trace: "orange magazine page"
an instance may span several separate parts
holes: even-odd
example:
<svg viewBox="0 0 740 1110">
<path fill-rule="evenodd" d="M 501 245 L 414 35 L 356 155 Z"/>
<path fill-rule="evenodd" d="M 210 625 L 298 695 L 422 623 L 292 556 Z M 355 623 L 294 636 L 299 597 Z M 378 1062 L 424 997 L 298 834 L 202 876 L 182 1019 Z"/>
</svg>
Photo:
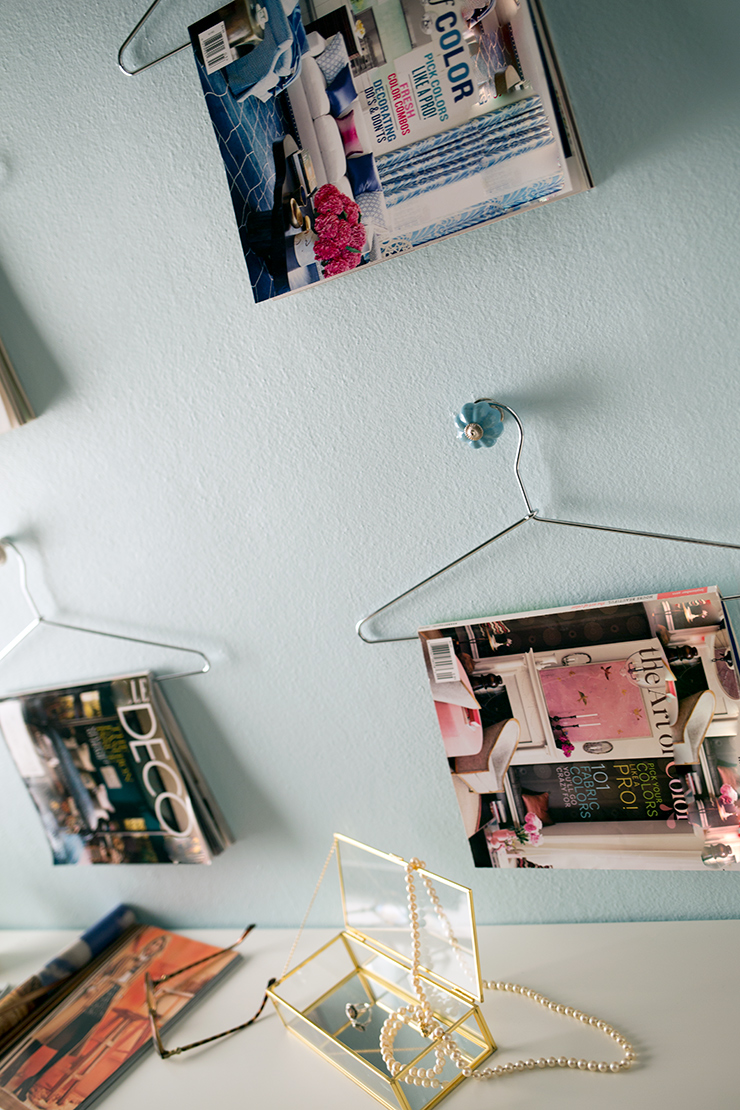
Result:
<svg viewBox="0 0 740 1110">
<path fill-rule="evenodd" d="M 151 926 L 138 926 L 111 950 L 79 988 L 67 997 L 0 1060 L 0 1109 L 5 1110 L 45 1110 L 52 1105 L 57 1110 L 76 1110 L 90 1106 L 117 1079 L 146 1052 L 151 1050 L 152 1036 L 146 1001 L 145 974 L 155 980 L 220 950 L 215 947 Z M 157 989 L 160 1029 L 165 1033 L 177 1017 L 181 1016 L 241 958 L 231 951 L 186 972 L 172 983 L 177 993 L 167 993 L 168 983 Z"/>
</svg>

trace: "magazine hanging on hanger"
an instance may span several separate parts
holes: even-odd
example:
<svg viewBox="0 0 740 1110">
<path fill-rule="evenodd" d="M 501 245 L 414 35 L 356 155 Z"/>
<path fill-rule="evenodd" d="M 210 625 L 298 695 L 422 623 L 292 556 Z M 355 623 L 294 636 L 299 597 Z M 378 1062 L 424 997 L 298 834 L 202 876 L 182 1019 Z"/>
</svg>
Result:
<svg viewBox="0 0 740 1110">
<path fill-rule="evenodd" d="M 641 869 L 735 868 L 740 860 L 740 689 L 737 665 L 722 599 L 714 586 L 606 602 L 453 622 L 422 629 L 419 633 L 437 718 L 465 830 L 476 866 Z"/>
<path fill-rule="evenodd" d="M 329 0 L 233 0 L 217 5 L 189 28 L 198 73 L 220 150 L 255 301 L 271 299 L 493 221 L 590 188 L 592 183 L 549 35 L 537 0 L 490 0 L 479 5 L 462 0 L 353 0 L 351 5 Z M 184 47 L 154 51 L 148 34 L 162 12 L 155 0 L 118 52 L 119 67 L 130 76 L 144 72 Z"/>
<path fill-rule="evenodd" d="M 1 661 L 41 625 L 197 655 L 203 664 L 195 670 L 157 676 L 147 670 L 76 683 L 62 683 L 0 697 L 0 731 L 42 822 L 54 864 L 183 863 L 208 863 L 233 841 L 228 826 L 189 748 L 160 686 L 163 681 L 206 672 L 211 666 L 202 651 L 51 620 L 41 614 L 27 587 L 24 557 L 8 538 L 0 543 L 4 562 L 11 551 L 18 565 L 21 591 L 32 615 L 26 626 L 0 651 Z"/>
<path fill-rule="evenodd" d="M 419 633 L 438 720 L 470 848 L 477 866 L 669 869 L 734 868 L 740 861 L 740 692 L 737 648 L 729 615 L 738 595 L 721 596 L 717 587 L 702 587 L 539 611 L 460 619 L 422 628 Z M 503 432 L 506 413 L 517 427 L 515 476 L 526 514 L 360 620 L 355 631 L 366 644 L 399 642 L 417 637 L 370 635 L 372 623 L 406 598 L 529 522 L 739 551 L 740 544 L 547 517 L 534 507 L 518 471 L 524 438 L 521 420 L 509 406 L 487 398 L 464 405 L 456 420 L 459 438 L 475 448 L 494 446 Z"/>
</svg>

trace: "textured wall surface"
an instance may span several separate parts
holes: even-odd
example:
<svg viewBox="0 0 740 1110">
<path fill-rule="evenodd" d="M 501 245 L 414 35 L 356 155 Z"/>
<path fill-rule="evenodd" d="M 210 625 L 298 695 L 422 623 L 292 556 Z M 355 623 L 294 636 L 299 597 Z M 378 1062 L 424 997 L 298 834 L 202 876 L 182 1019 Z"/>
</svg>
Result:
<svg viewBox="0 0 740 1110">
<path fill-rule="evenodd" d="M 132 80 L 117 71 L 115 52 L 144 9 L 144 0 L 69 0 L 64 5 L 0 0 L 3 54 L 0 82 L 0 331 L 41 418 L 0 439 L 0 531 L 24 544 L 34 591 L 48 616 L 204 648 L 214 662 L 211 674 L 170 685 L 168 695 L 239 840 L 211 868 L 52 868 L 40 825 L 4 748 L 0 746 L 0 923 L 20 927 L 87 923 L 118 899 L 133 901 L 164 923 L 181 925 L 294 924 L 300 919 L 335 829 L 401 855 L 419 855 L 435 870 L 473 886 L 480 921 L 506 923 L 740 916 L 738 873 L 475 872 L 468 853 L 417 645 L 365 646 L 354 635 L 355 620 L 515 519 L 520 509 L 512 479 L 512 430 L 489 452 L 471 452 L 456 442 L 450 415 L 473 396 L 496 396 L 519 411 L 528 433 L 521 470 L 537 507 L 552 515 L 740 542 L 737 453 L 740 235 L 737 218 L 740 7 L 732 0 L 701 6 L 682 0 L 546 0 L 545 6 L 597 188 L 273 304 L 253 305 L 218 151 L 188 51 Z M 740 554 L 529 525 L 423 591 L 375 626 L 378 633 L 403 635 L 434 621 L 717 583 L 725 592 L 740 593 Z M 133 668 L 183 664 L 152 649 L 130 650 L 48 630 L 38 632 L 0 671 L 3 690 Z M 193 10 L 166 0 L 159 28 L 176 42 Z M 12 634 L 14 582 L 0 572 L 0 640 Z"/>
</svg>

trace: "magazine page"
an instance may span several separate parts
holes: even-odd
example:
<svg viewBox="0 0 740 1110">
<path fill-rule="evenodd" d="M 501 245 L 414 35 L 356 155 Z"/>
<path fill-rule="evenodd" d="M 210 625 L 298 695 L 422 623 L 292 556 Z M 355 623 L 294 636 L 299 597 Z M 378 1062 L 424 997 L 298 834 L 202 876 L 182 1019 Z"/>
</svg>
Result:
<svg viewBox="0 0 740 1110">
<path fill-rule="evenodd" d="M 645 597 L 474 620 L 419 631 L 434 705 L 465 829 L 476 866 L 641 869 L 734 868 L 740 861 L 740 743 L 738 736 L 740 689 L 731 633 L 716 586 Z"/>
<path fill-rule="evenodd" d="M 466 0 L 256 0 L 233 0 L 189 28 L 196 64 L 224 163 L 242 245 L 256 302 L 278 296 L 589 186 L 589 180 L 535 0 L 495 0 L 479 5 Z"/>
<path fill-rule="evenodd" d="M 0 1051 L 19 1037 L 27 1024 L 31 1024 L 39 1017 L 39 1012 L 60 995 L 62 987 L 68 984 L 89 966 L 93 960 L 119 939 L 136 921 L 135 912 L 129 907 L 123 904 L 116 907 L 84 932 L 75 942 L 56 955 L 34 974 L 21 983 L 0 995 Z"/>
<path fill-rule="evenodd" d="M 55 864 L 152 863 L 210 863 L 211 856 L 163 721 L 155 711 L 150 675 L 141 674 L 70 687 L 31 692 L 0 700 L 0 729 L 41 818 Z"/>
<path fill-rule="evenodd" d="M 5 1110 L 42 1109 L 52 1105 L 63 1110 L 85 1110 L 145 1052 L 152 1049 L 152 1034 L 146 1001 L 145 973 L 155 980 L 220 950 L 152 926 L 140 926 L 96 966 L 84 982 L 0 1061 L 0 1106 Z M 174 979 L 172 992 L 164 984 L 157 989 L 157 1010 L 165 1043 L 169 1047 L 168 1029 L 241 957 L 236 953 L 228 952 Z"/>
</svg>

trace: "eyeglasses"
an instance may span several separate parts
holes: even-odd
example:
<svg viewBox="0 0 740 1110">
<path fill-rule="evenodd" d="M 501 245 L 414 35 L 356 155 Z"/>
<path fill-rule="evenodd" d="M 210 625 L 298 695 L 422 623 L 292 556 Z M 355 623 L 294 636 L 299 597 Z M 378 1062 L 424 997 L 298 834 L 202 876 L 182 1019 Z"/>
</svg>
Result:
<svg viewBox="0 0 740 1110">
<path fill-rule="evenodd" d="M 252 924 L 247 927 L 237 941 L 233 944 L 153 981 L 147 972 L 145 976 L 146 1000 L 154 1046 L 160 1057 L 165 1059 L 219 1039 L 246 1028 L 257 1020 L 265 1007 L 268 997 L 266 992 L 256 1013 L 248 1021 L 215 1035 L 172 1049 L 166 1049 L 162 1042 L 159 1026 L 159 1017 L 157 1013 L 157 997 L 155 990 L 158 986 L 195 967 L 199 966 L 232 950 L 242 943 L 256 925 Z M 267 990 L 277 981 L 273 978 L 267 983 Z"/>
</svg>

